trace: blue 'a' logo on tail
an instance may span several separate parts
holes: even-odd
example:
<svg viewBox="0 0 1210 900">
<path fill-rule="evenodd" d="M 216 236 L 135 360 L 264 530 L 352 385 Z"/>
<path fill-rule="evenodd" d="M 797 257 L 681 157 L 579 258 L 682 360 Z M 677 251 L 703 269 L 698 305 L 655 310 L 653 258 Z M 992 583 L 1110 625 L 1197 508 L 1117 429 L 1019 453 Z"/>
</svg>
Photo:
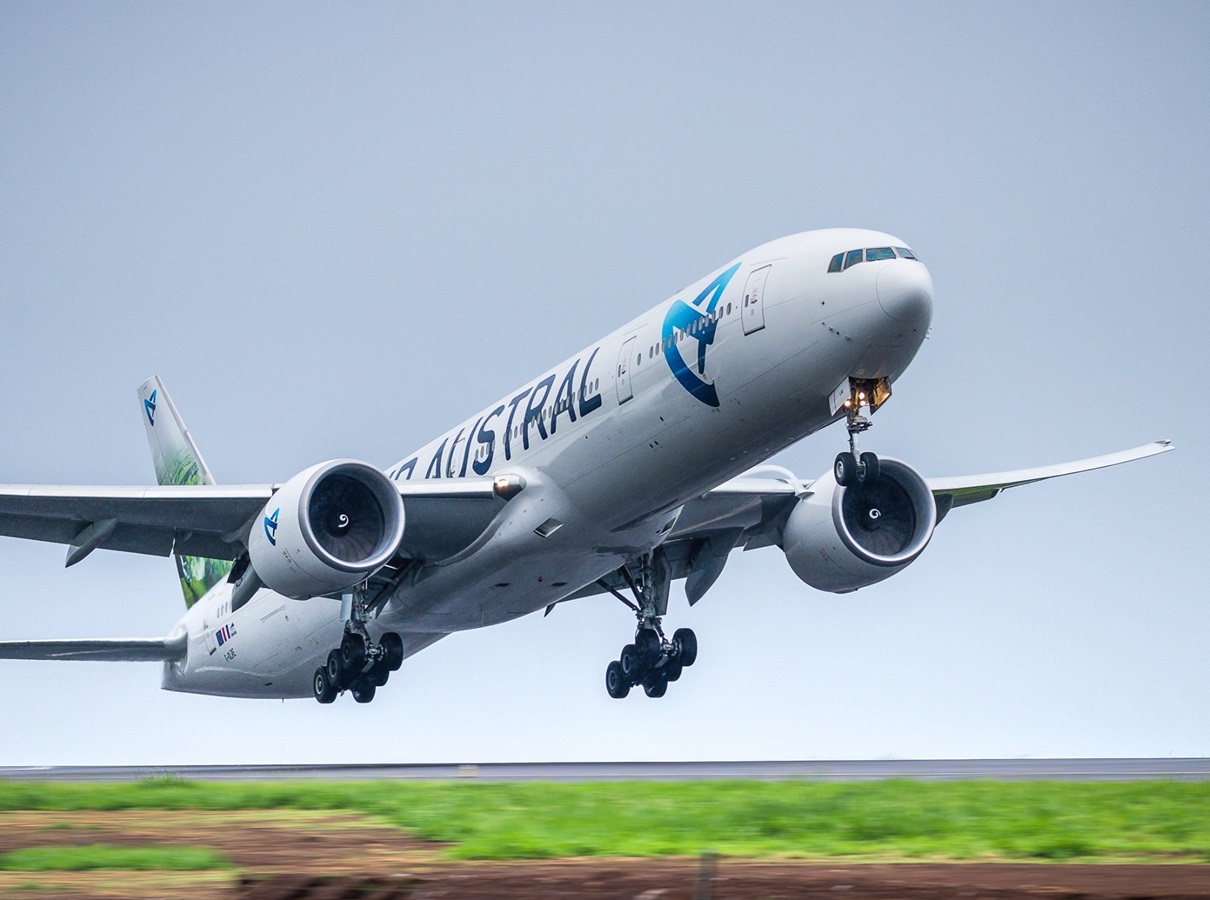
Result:
<svg viewBox="0 0 1210 900">
<path fill-rule="evenodd" d="M 264 518 L 263 523 L 266 536 L 272 546 L 276 546 L 276 533 L 280 511 L 280 508 L 276 508 L 271 515 Z"/>
<path fill-rule="evenodd" d="M 720 403 L 715 385 L 704 378 L 707 347 L 713 344 L 717 323 L 714 313 L 724 290 L 742 263 L 737 263 L 717 276 L 689 305 L 681 300 L 674 301 L 666 314 L 662 329 L 662 343 L 664 356 L 674 377 L 695 398 L 711 407 L 718 407 Z M 697 341 L 696 372 L 686 364 L 684 354 L 676 339 L 679 332 L 685 339 L 692 338 Z"/>
<path fill-rule="evenodd" d="M 151 426 L 154 427 L 154 417 L 156 409 L 156 401 L 158 389 L 152 391 L 148 398 L 144 400 L 145 413 Z"/>
</svg>

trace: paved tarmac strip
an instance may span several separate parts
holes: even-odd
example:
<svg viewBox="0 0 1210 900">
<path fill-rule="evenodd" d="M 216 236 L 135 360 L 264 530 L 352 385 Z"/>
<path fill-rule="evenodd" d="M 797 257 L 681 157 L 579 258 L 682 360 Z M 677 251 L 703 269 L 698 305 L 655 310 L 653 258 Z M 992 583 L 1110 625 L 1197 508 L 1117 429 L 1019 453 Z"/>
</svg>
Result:
<svg viewBox="0 0 1210 900">
<path fill-rule="evenodd" d="M 543 781 L 547 782 L 682 781 L 737 779 L 771 781 L 796 779 L 855 782 L 897 778 L 928 781 L 987 779 L 1007 781 L 1140 781 L 1145 780 L 1210 781 L 1210 758 L 891 760 L 657 762 L 408 764 L 199 766 L 184 765 L 142 766 L 32 766 L 0 767 L 0 781 L 125 782 L 166 777 L 200 781 L 368 780 L 418 780 L 427 781 L 473 779 L 494 782 Z"/>
</svg>

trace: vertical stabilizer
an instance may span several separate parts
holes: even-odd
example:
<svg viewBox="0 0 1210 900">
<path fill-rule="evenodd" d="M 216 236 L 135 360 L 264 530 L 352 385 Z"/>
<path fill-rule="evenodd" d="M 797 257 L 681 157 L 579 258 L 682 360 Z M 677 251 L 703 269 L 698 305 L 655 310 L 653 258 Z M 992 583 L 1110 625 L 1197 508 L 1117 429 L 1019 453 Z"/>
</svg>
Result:
<svg viewBox="0 0 1210 900">
<path fill-rule="evenodd" d="M 158 376 L 153 376 L 138 388 L 140 408 L 149 443 L 158 483 L 162 485 L 191 485 L 214 484 L 214 479 L 173 403 Z M 230 561 L 176 555 L 175 559 L 187 608 L 191 606 L 227 575 L 231 567 Z"/>
</svg>

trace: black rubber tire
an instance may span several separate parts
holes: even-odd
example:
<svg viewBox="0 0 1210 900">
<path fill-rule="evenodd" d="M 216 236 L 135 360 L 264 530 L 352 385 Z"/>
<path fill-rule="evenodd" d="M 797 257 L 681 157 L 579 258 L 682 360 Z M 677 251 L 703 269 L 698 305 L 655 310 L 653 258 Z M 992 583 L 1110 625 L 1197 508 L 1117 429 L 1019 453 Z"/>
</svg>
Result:
<svg viewBox="0 0 1210 900">
<path fill-rule="evenodd" d="M 647 696 L 651 698 L 657 698 L 662 697 L 666 694 L 668 685 L 668 680 L 661 676 L 654 676 L 644 684 L 644 690 Z"/>
<path fill-rule="evenodd" d="M 671 661 L 661 670 L 669 683 L 677 681 L 681 677 L 683 670 L 683 664 L 678 661 Z"/>
<path fill-rule="evenodd" d="M 386 664 L 386 660 L 379 660 L 364 677 L 370 681 L 377 687 L 381 687 L 385 686 L 391 673 L 391 669 Z"/>
<path fill-rule="evenodd" d="M 643 662 L 638 650 L 634 644 L 628 644 L 622 649 L 619 659 L 619 664 L 623 674 L 631 684 L 636 683 L 640 678 L 640 674 L 644 667 Z"/>
<path fill-rule="evenodd" d="M 621 663 L 615 660 L 609 663 L 606 671 L 605 680 L 607 692 L 612 699 L 624 699 L 630 692 L 631 684 L 622 671 Z"/>
<path fill-rule="evenodd" d="M 351 687 L 351 692 L 354 699 L 357 703 L 370 703 L 374 698 L 376 691 L 376 687 L 374 683 L 368 680 L 363 677 L 356 680 Z"/>
<path fill-rule="evenodd" d="M 382 647 L 386 652 L 385 660 L 390 671 L 398 671 L 404 659 L 404 650 L 402 638 L 397 633 L 389 632 L 383 635 L 380 642 Z"/>
<path fill-rule="evenodd" d="M 661 641 L 658 635 L 652 628 L 641 628 L 636 635 L 635 645 L 643 664 L 649 667 L 655 664 L 659 659 L 661 648 Z"/>
<path fill-rule="evenodd" d="M 837 455 L 834 464 L 834 475 L 836 483 L 840 486 L 845 487 L 855 484 L 857 476 L 857 460 L 853 453 L 846 451 Z"/>
<path fill-rule="evenodd" d="M 322 704 L 329 704 L 333 702 L 337 695 L 338 691 L 329 679 L 326 667 L 321 667 L 316 669 L 313 679 L 313 688 L 314 694 L 318 702 Z"/>
<path fill-rule="evenodd" d="M 673 640 L 674 646 L 677 650 L 677 658 L 681 666 L 687 667 L 693 665 L 698 655 L 698 642 L 695 634 L 690 628 L 681 628 L 674 631 Z"/>
<path fill-rule="evenodd" d="M 325 668 L 330 682 L 338 691 L 343 686 L 344 678 L 344 667 L 339 650 L 334 650 L 329 653 Z"/>
<path fill-rule="evenodd" d="M 351 633 L 346 633 L 341 643 L 340 652 L 342 667 L 347 677 L 360 672 L 365 663 L 366 649 L 364 640 L 359 634 Z"/>
<path fill-rule="evenodd" d="M 861 484 L 874 484 L 879 480 L 880 474 L 880 462 L 876 454 L 869 452 L 863 452 L 860 456 L 858 468 L 858 479 Z"/>
</svg>

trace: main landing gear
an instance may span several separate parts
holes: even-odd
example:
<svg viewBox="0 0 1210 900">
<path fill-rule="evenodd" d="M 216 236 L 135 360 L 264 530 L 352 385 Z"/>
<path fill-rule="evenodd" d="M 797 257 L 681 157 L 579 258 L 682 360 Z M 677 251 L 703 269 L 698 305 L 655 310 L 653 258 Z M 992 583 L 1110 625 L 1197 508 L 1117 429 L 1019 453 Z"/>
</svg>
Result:
<svg viewBox="0 0 1210 900">
<path fill-rule="evenodd" d="M 696 636 L 690 628 L 677 629 L 670 640 L 666 638 L 661 626 L 662 615 L 666 613 L 670 571 L 662 555 L 649 553 L 640 558 L 638 582 L 625 565 L 619 570 L 639 603 L 634 603 L 602 581 L 598 583 L 633 610 L 638 620 L 634 642 L 623 647 L 619 659 L 609 662 L 605 677 L 606 688 L 610 698 L 621 699 L 628 695 L 632 687 L 641 685 L 648 697 L 656 698 L 664 696 L 670 683 L 679 680 L 685 667 L 690 666 L 696 661 L 698 648 Z"/>
<path fill-rule="evenodd" d="M 345 598 L 345 631 L 339 647 L 329 652 L 325 665 L 316 669 L 313 678 L 313 693 L 320 703 L 332 703 L 340 693 L 348 689 L 357 703 L 370 703 L 374 698 L 377 688 L 386 684 L 390 673 L 399 669 L 404 658 L 403 641 L 397 633 L 387 632 L 376 642 L 371 639 L 365 626 L 366 612 L 363 593 L 360 589 Z"/>
<path fill-rule="evenodd" d="M 878 481 L 880 473 L 879 458 L 873 452 L 858 452 L 858 437 L 872 426 L 872 422 L 861 414 L 861 408 L 868 406 L 871 412 L 886 399 L 877 399 L 877 395 L 884 387 L 885 381 L 869 384 L 857 379 L 850 379 L 850 397 L 844 403 L 849 450 L 838 454 L 834 463 L 834 475 L 837 485 L 844 487 L 861 484 L 872 484 Z M 889 386 L 884 390 L 889 398 Z"/>
</svg>

